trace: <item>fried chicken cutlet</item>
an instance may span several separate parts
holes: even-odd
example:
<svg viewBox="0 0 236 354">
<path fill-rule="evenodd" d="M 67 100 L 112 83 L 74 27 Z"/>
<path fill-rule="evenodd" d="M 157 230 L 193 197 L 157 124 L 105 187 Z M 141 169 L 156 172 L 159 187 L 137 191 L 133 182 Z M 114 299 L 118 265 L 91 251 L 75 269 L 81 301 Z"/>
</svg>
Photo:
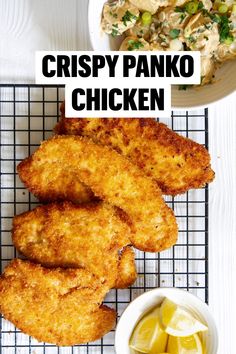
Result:
<svg viewBox="0 0 236 354">
<path fill-rule="evenodd" d="M 130 228 L 127 223 L 122 220 L 119 209 L 113 207 L 103 202 L 86 205 L 75 205 L 69 202 L 57 203 L 36 207 L 35 209 L 14 217 L 12 234 L 14 246 L 25 256 L 29 259 L 48 267 L 78 267 L 85 268 L 105 281 L 109 284 L 110 288 L 116 287 L 116 283 L 121 288 L 126 288 L 134 283 L 137 277 L 133 250 L 127 246 L 130 242 Z"/>
<path fill-rule="evenodd" d="M 109 289 L 100 279 L 91 273 L 83 269 L 46 269 L 39 265 L 26 261 L 15 258 L 6 268 L 0 279 L 0 311 L 6 319 L 10 321 L 23 332 L 34 337 L 39 341 L 51 343 L 61 346 L 67 346 L 84 343 L 96 340 L 102 337 L 114 327 L 116 318 L 116 311 L 101 304 L 105 296 Z"/>
<path fill-rule="evenodd" d="M 192 188 L 201 188 L 214 179 L 214 173 L 211 168 L 210 161 L 210 156 L 207 150 L 201 145 L 187 138 L 181 136 L 174 132 L 165 125 L 157 122 L 153 119 L 143 118 L 64 118 L 64 107 L 62 104 L 62 118 L 55 128 L 56 133 L 62 135 L 78 135 L 88 137 L 94 141 L 111 147 L 121 154 L 127 157 L 135 164 L 141 168 L 145 173 L 156 181 L 164 194 L 175 195 L 183 193 Z"/>
<path fill-rule="evenodd" d="M 177 226 L 175 217 L 172 210 L 166 205 L 161 195 L 161 191 L 155 182 L 143 174 L 141 170 L 127 159 L 113 150 L 106 146 L 99 145 L 88 139 L 80 137 L 68 136 L 57 136 L 47 141 L 43 142 L 38 150 L 30 157 L 21 162 L 18 166 L 18 172 L 21 179 L 32 193 L 38 194 L 48 190 L 48 185 L 53 189 L 54 184 L 57 184 L 57 180 L 50 181 L 49 176 L 54 174 L 60 179 L 64 169 L 73 176 L 75 182 L 80 181 L 89 187 L 95 195 L 114 206 L 122 209 L 130 218 L 133 228 L 130 239 L 132 244 L 137 248 L 144 251 L 157 252 L 172 246 L 177 241 Z M 71 193 L 67 199 L 77 200 L 79 196 L 75 193 L 72 197 Z M 67 190 L 67 181 L 65 178 L 63 184 Z"/>
</svg>

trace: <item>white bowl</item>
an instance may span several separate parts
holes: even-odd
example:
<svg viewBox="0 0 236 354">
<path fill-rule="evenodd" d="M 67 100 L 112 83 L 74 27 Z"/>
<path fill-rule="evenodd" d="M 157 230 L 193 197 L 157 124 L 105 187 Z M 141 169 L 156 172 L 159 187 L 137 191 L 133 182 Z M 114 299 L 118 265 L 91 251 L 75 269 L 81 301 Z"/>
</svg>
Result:
<svg viewBox="0 0 236 354">
<path fill-rule="evenodd" d="M 218 346 L 218 336 L 216 326 L 213 318 L 209 310 L 208 306 L 195 296 L 186 291 L 173 288 L 158 288 L 143 294 L 130 303 L 122 315 L 117 325 L 115 339 L 115 346 L 116 354 L 131 354 L 131 351 L 129 347 L 129 340 L 133 330 L 138 321 L 142 318 L 144 314 L 154 307 L 160 305 L 166 296 L 168 298 L 177 304 L 182 306 L 207 326 L 209 331 L 202 333 L 202 340 L 206 349 L 205 353 L 210 354 L 216 354 Z"/>
<path fill-rule="evenodd" d="M 204 107 L 225 97 L 232 93 L 236 90 L 236 60 L 225 63 L 220 69 L 216 70 L 216 78 L 213 84 L 191 89 L 187 89 L 186 91 L 180 91 L 177 86 L 172 88 L 172 109 L 183 109 Z M 89 0 L 88 18 L 90 39 L 93 49 L 97 51 L 118 50 L 122 39 L 118 38 L 113 39 L 112 36 L 109 36 L 102 32 L 100 25 L 103 6 L 106 1 L 104 0 Z"/>
</svg>

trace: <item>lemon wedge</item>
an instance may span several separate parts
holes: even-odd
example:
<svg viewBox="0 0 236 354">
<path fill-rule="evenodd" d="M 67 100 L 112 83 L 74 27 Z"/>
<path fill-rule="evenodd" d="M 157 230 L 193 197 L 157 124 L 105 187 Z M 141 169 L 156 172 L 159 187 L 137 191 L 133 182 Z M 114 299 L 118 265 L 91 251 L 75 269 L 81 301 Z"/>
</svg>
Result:
<svg viewBox="0 0 236 354">
<path fill-rule="evenodd" d="M 192 336 L 184 337 L 177 337 L 169 336 L 168 344 L 167 349 L 170 354 L 203 354 L 203 350 L 201 342 L 199 337 L 196 333 Z"/>
<path fill-rule="evenodd" d="M 163 328 L 161 324 L 160 317 L 160 308 L 156 308 L 141 319 L 135 328 L 132 334 L 130 341 L 130 347 L 136 351 L 143 353 L 147 353 L 151 354 L 162 353 L 165 351 L 167 343 L 168 337 Z"/>
<path fill-rule="evenodd" d="M 161 313 L 161 322 L 165 328 L 165 332 L 172 336 L 179 337 L 185 337 L 190 336 L 201 331 L 206 331 L 209 329 L 205 325 L 196 319 L 188 312 L 173 302 L 166 298 L 163 302 L 160 309 Z"/>
</svg>

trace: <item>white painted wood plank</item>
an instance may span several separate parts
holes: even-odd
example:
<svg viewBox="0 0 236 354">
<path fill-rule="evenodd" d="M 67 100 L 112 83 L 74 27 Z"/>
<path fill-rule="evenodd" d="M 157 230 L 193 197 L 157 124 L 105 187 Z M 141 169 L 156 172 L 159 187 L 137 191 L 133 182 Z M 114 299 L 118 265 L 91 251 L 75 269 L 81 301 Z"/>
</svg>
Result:
<svg viewBox="0 0 236 354">
<path fill-rule="evenodd" d="M 14 83 L 19 82 L 34 82 L 34 61 L 35 51 L 40 50 L 72 50 L 91 49 L 89 43 L 87 28 L 87 0 L 10 0 L 2 0 L 0 3 L 0 12 L 1 16 L 0 27 L 0 82 Z"/>
<path fill-rule="evenodd" d="M 233 323 L 236 313 L 236 288 L 235 284 L 236 264 L 236 224 L 235 220 L 236 192 L 236 107 L 236 94 L 209 108 L 209 124 L 210 148 L 214 168 L 216 172 L 216 181 L 210 185 L 210 244 L 209 277 L 210 305 L 217 321 L 221 340 L 219 354 L 234 354 L 234 337 L 235 327 Z M 87 0 L 1 0 L 0 5 L 0 82 L 14 83 L 19 82 L 34 82 L 34 51 L 39 50 L 82 50 L 91 49 L 89 42 L 87 24 Z"/>
<path fill-rule="evenodd" d="M 210 306 L 217 322 L 220 341 L 219 354 L 232 354 L 236 351 L 234 344 L 236 327 L 234 322 L 236 317 L 236 284 L 235 280 L 236 268 L 236 166 L 236 93 L 209 108 L 209 124 L 210 152 L 212 157 L 212 161 L 216 174 L 215 182 L 210 185 L 210 235 L 209 255 L 210 259 L 209 266 L 209 298 Z"/>
</svg>

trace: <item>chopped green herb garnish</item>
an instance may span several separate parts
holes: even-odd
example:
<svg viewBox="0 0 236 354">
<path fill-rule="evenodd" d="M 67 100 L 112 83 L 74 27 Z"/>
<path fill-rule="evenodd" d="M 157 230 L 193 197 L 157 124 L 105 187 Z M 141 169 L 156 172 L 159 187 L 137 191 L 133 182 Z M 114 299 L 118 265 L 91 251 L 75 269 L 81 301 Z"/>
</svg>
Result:
<svg viewBox="0 0 236 354">
<path fill-rule="evenodd" d="M 205 28 L 209 30 L 210 29 L 212 28 L 212 24 L 204 24 Z"/>
<path fill-rule="evenodd" d="M 204 8 L 203 13 L 211 18 L 211 20 L 219 25 L 220 43 L 221 41 L 221 43 L 226 41 L 228 43 L 234 39 L 233 35 L 230 32 L 231 27 L 231 23 L 227 15 L 212 14 L 207 11 Z"/>
<path fill-rule="evenodd" d="M 127 10 L 123 17 L 122 16 L 122 20 L 125 26 L 127 26 L 127 22 L 131 22 L 133 20 L 137 20 L 138 17 L 133 14 L 129 11 Z"/>
<path fill-rule="evenodd" d="M 179 23 L 181 24 L 186 17 L 185 10 L 185 8 L 177 7 L 175 7 L 174 11 L 181 14 L 179 18 L 180 19 Z"/>
<path fill-rule="evenodd" d="M 179 90 L 187 90 L 187 85 L 179 85 Z"/>
<path fill-rule="evenodd" d="M 183 22 L 186 17 L 186 14 L 182 13 L 180 17 L 180 24 Z"/>
<path fill-rule="evenodd" d="M 198 4 L 198 10 L 202 10 L 204 7 L 204 6 L 201 0 Z"/>
<path fill-rule="evenodd" d="M 119 35 L 118 28 L 118 24 L 113 24 L 112 26 L 112 30 L 111 34 L 114 38 L 115 37 Z"/>
<path fill-rule="evenodd" d="M 179 29 L 171 29 L 169 33 L 170 37 L 173 39 L 174 39 L 178 38 L 180 31 Z"/>
<path fill-rule="evenodd" d="M 221 21 L 219 24 L 220 42 L 225 42 L 226 39 L 233 38 L 232 34 L 230 34 L 230 25 L 229 18 L 225 15 L 221 16 L 220 15 Z"/>
<path fill-rule="evenodd" d="M 185 91 L 189 88 L 193 86 L 194 85 L 179 85 L 179 90 L 185 90 Z"/>
<path fill-rule="evenodd" d="M 206 17 L 207 16 L 209 16 L 211 19 L 213 15 L 209 13 L 209 11 L 204 8 L 202 9 L 201 10 L 202 14 Z"/>
<path fill-rule="evenodd" d="M 118 36 L 118 31 L 114 29 L 112 29 L 111 35 L 114 37 Z"/>
<path fill-rule="evenodd" d="M 212 14 L 205 9 L 203 9 L 202 12 L 204 15 L 210 17 L 213 22 L 220 24 L 221 22 L 221 16 L 218 14 Z"/>
<path fill-rule="evenodd" d="M 109 14 L 114 18 L 117 18 L 118 16 L 118 14 L 117 13 L 113 13 L 111 10 Z"/>
<path fill-rule="evenodd" d="M 195 38 L 191 35 L 187 38 L 190 42 L 191 43 L 195 43 L 196 42 L 196 38 Z"/>
<path fill-rule="evenodd" d="M 177 7 L 173 10 L 178 13 L 183 13 L 185 10 L 184 9 L 180 7 Z"/>
<path fill-rule="evenodd" d="M 214 22 L 218 23 L 219 25 L 221 22 L 221 17 L 217 14 L 212 14 L 214 15 L 209 14 L 209 15 L 213 21 Z"/>
<path fill-rule="evenodd" d="M 142 42 L 141 42 L 137 40 L 136 41 L 134 40 L 129 40 L 128 43 L 129 45 L 127 49 L 130 51 L 137 50 L 145 46 L 144 45 Z"/>
</svg>

